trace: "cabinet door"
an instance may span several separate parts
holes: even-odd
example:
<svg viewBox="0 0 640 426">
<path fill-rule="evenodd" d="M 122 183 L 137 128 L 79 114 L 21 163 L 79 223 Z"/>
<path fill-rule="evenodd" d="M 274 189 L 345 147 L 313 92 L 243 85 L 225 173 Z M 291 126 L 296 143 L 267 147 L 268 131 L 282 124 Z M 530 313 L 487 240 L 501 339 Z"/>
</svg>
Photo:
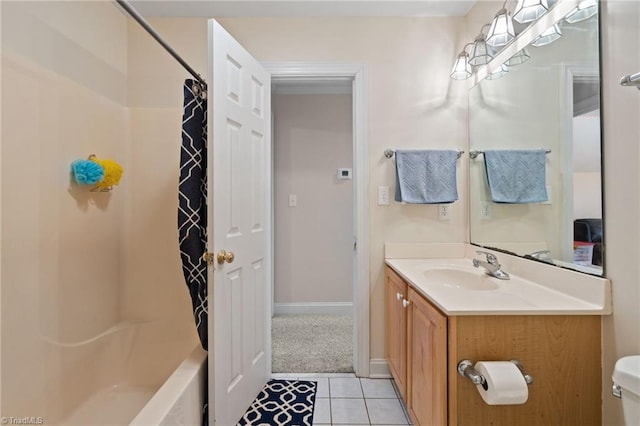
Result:
<svg viewBox="0 0 640 426">
<path fill-rule="evenodd" d="M 386 314 L 386 345 L 387 363 L 402 397 L 406 402 L 407 360 L 406 350 L 407 346 L 407 310 L 403 306 L 403 300 L 407 300 L 407 285 L 394 271 L 387 267 L 386 272 L 385 298 Z"/>
<path fill-rule="evenodd" d="M 420 295 L 413 290 L 409 288 L 409 299 L 410 305 L 408 327 L 408 374 L 409 380 L 407 406 L 415 424 L 426 426 L 446 426 L 447 419 L 447 318 Z"/>
</svg>

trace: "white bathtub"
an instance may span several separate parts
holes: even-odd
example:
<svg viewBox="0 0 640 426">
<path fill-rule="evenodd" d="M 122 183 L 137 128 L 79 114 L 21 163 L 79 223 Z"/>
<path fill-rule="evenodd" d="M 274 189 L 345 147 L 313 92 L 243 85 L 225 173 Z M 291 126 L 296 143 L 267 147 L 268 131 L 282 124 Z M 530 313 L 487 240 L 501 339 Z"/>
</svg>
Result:
<svg viewBox="0 0 640 426">
<path fill-rule="evenodd" d="M 76 360 L 90 359 L 93 370 L 80 363 L 75 364 L 80 370 L 66 387 L 65 400 L 75 399 L 75 403 L 64 412 L 57 424 L 68 426 L 113 426 L 200 425 L 205 397 L 205 387 L 207 372 L 207 353 L 198 345 L 193 347 L 193 338 L 170 342 L 160 337 L 171 324 L 121 323 L 94 341 L 64 348 L 75 355 Z"/>
<path fill-rule="evenodd" d="M 164 426 L 187 425 L 200 425 L 202 420 L 202 410 L 205 400 L 205 391 L 207 371 L 207 353 L 197 346 L 188 357 L 179 366 L 146 404 L 129 425 L 137 426 L 160 425 Z"/>
</svg>

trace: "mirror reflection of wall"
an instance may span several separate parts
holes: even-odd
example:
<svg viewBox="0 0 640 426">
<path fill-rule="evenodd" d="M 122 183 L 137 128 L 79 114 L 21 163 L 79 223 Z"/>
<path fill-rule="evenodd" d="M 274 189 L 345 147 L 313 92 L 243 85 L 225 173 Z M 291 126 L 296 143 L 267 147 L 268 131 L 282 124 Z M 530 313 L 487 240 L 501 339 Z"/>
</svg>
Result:
<svg viewBox="0 0 640 426">
<path fill-rule="evenodd" d="M 602 218 L 602 204 L 600 146 L 600 109 L 599 80 L 587 79 L 583 81 L 574 80 L 573 87 L 573 205 L 573 219 L 590 218 Z"/>
<path fill-rule="evenodd" d="M 602 274 L 602 212 L 599 59 L 598 15 L 584 21 L 572 23 L 561 20 L 562 37 L 547 46 L 527 47 L 531 58 L 523 64 L 509 67 L 509 72 L 498 79 L 480 81 L 469 92 L 469 118 L 470 150 L 502 149 L 506 150 L 543 148 L 551 151 L 546 157 L 546 183 L 549 201 L 541 203 L 509 204 L 493 202 L 489 191 L 483 155 L 470 160 L 470 220 L 471 242 L 478 245 L 506 250 L 525 257 L 539 251 L 549 251 L 543 257 L 555 264 L 594 274 Z M 585 254 L 592 256 L 586 261 Z"/>
<path fill-rule="evenodd" d="M 573 163 L 573 219 L 590 218 L 602 218 L 602 201 L 600 151 L 600 108 L 574 117 L 573 122 L 573 150 L 574 154 Z"/>
</svg>

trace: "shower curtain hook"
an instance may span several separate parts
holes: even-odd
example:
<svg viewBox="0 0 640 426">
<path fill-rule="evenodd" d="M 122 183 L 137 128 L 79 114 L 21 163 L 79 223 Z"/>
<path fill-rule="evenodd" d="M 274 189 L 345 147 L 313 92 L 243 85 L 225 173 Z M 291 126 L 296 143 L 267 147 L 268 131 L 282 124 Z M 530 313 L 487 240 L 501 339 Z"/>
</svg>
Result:
<svg viewBox="0 0 640 426">
<path fill-rule="evenodd" d="M 197 97 L 199 96 L 201 92 L 201 88 L 198 82 L 196 81 L 194 81 L 191 88 L 193 93 L 195 97 Z"/>
<path fill-rule="evenodd" d="M 203 83 L 198 83 L 200 84 L 200 88 L 201 92 L 200 91 L 200 96 L 202 100 L 206 100 L 207 98 L 206 84 L 205 86 Z"/>
</svg>

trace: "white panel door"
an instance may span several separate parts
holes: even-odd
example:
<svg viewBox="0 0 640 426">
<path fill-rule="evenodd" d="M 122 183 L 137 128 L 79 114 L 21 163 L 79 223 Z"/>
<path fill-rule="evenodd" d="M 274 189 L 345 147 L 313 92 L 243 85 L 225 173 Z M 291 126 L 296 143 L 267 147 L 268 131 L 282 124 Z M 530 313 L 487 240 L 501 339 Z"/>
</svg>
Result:
<svg viewBox="0 0 640 426">
<path fill-rule="evenodd" d="M 235 425 L 266 382 L 271 372 L 270 329 L 270 234 L 271 142 L 270 74 L 215 20 L 209 20 L 209 35 L 211 52 L 209 82 L 210 87 L 209 120 L 210 139 L 209 148 L 209 213 L 209 250 L 216 254 L 222 251 L 233 253 L 235 259 L 221 263 L 216 259 L 214 268 L 209 268 L 209 305 L 210 309 L 209 342 L 210 392 L 212 415 L 216 425 Z"/>
</svg>

